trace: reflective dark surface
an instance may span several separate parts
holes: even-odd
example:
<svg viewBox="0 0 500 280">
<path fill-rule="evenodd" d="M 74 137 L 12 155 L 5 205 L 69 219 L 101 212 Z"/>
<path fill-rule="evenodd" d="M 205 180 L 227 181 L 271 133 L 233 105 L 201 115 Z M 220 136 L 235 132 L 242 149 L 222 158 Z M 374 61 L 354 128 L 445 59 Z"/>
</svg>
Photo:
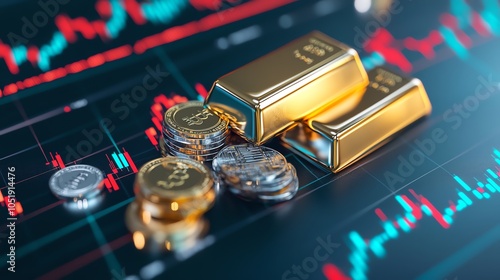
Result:
<svg viewBox="0 0 500 280">
<path fill-rule="evenodd" d="M 500 58 L 498 54 L 500 9 L 497 1 L 398 1 L 392 5 L 374 3 L 366 13 L 358 13 L 351 1 L 220 1 L 193 1 L 171 1 L 169 7 L 143 8 L 143 13 L 117 12 L 107 34 L 89 22 L 109 20 L 107 1 L 102 1 L 97 12 L 93 1 L 61 3 L 53 16 L 46 12 L 47 24 L 38 13 L 36 31 L 24 26 L 36 13 L 46 10 L 33 1 L 8 1 L 1 4 L 0 31 L 0 173 L 3 177 L 0 242 L 1 278 L 74 278 L 123 279 L 125 275 L 148 279 L 337 279 L 341 276 L 357 279 L 495 279 L 500 271 L 497 258 L 500 247 L 498 170 L 500 161 L 499 109 Z M 134 197 L 132 188 L 135 170 L 146 162 L 160 156 L 157 137 L 161 134 L 161 114 L 165 108 L 186 100 L 202 99 L 215 79 L 313 30 L 318 30 L 358 50 L 367 70 L 385 61 L 386 66 L 422 80 L 433 106 L 433 113 L 363 160 L 335 175 L 299 159 L 274 140 L 268 145 L 283 153 L 296 168 L 301 189 L 292 201 L 276 205 L 245 202 L 226 192 L 219 194 L 216 204 L 205 216 L 210 225 L 206 236 L 195 248 L 182 254 L 165 254 L 136 249 L 125 223 L 125 210 Z M 69 209 L 49 191 L 48 180 L 61 166 L 76 163 L 94 165 L 106 174 L 105 195 L 98 205 Z M 7 200 L 9 178 L 14 178 L 18 214 L 15 223 L 15 244 L 9 243 Z M 66 46 L 57 31 L 62 24 L 80 17 L 80 21 L 64 32 Z M 8 271 L 7 255 L 15 245 L 15 274 Z M 385 5 L 391 10 L 373 17 L 373 9 Z M 367 0 L 355 3 L 358 10 L 365 11 Z M 27 47 L 16 47 L 14 64 L 11 46 L 17 42 Z"/>
</svg>

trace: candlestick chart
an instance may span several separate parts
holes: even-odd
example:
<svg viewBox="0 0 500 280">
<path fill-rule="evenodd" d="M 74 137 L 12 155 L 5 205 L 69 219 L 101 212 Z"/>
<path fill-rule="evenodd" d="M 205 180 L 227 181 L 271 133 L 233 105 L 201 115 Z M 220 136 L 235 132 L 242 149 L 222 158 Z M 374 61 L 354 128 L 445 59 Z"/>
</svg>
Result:
<svg viewBox="0 0 500 280">
<path fill-rule="evenodd" d="M 15 251 L 16 276 L 28 279 L 94 278 L 103 279 L 354 279 L 494 279 L 498 272 L 499 229 L 500 169 L 500 134 L 495 124 L 500 115 L 500 2 L 496 0 L 399 1 L 395 0 L 316 0 L 105 0 L 83 1 L 45 0 L 37 1 L 7 1 L 0 3 L 0 276 L 10 280 L 10 252 Z M 415 123 L 387 143 L 336 175 L 294 154 L 276 139 L 264 144 L 281 152 L 296 169 L 300 185 L 296 197 L 287 203 L 263 204 L 242 201 L 219 187 L 215 206 L 204 216 L 209 228 L 191 249 L 181 254 L 162 248 L 137 247 L 125 223 L 125 210 L 134 199 L 134 179 L 143 164 L 160 156 L 163 117 L 167 109 L 189 100 L 203 101 L 218 78 L 315 29 L 357 49 L 366 70 L 381 66 L 422 81 L 433 106 L 433 114 Z M 103 171 L 102 192 L 96 199 L 62 200 L 53 195 L 47 182 L 55 172 L 76 164 L 89 164 Z M 8 227 L 10 219 L 15 219 L 15 231 Z"/>
</svg>

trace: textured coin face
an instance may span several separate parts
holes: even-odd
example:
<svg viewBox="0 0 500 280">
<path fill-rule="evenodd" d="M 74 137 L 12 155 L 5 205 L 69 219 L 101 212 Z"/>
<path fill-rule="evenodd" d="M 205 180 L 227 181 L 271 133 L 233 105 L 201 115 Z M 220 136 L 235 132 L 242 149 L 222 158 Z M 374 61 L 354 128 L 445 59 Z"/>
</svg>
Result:
<svg viewBox="0 0 500 280">
<path fill-rule="evenodd" d="M 189 159 L 170 157 L 165 157 L 148 162 L 141 168 L 137 176 L 137 185 L 145 198 L 150 198 L 155 195 L 159 200 L 170 200 L 185 197 L 195 197 L 205 194 L 213 185 L 213 180 L 207 167 L 196 161 Z"/>
<path fill-rule="evenodd" d="M 175 106 L 171 108 L 165 113 L 164 120 L 166 127 L 171 133 L 194 138 L 206 138 L 218 135 L 227 132 L 228 122 L 222 119 L 204 107 L 202 102 L 190 101 Z"/>
<path fill-rule="evenodd" d="M 102 187 L 103 173 L 98 169 L 92 166 L 86 165 L 72 165 L 60 170 L 53 175 L 52 176 L 49 181 L 49 186 L 54 195 L 60 198 L 66 199 L 79 198 L 89 198 L 99 193 Z"/>
<path fill-rule="evenodd" d="M 241 145 L 229 146 L 220 151 L 213 161 L 213 167 L 214 171 L 222 173 L 224 177 L 228 177 L 239 178 L 239 181 L 272 180 L 277 176 L 285 171 L 287 167 L 287 162 L 284 156 L 279 152 L 269 148 L 261 146 L 255 146 L 251 144 L 245 144 Z"/>
</svg>

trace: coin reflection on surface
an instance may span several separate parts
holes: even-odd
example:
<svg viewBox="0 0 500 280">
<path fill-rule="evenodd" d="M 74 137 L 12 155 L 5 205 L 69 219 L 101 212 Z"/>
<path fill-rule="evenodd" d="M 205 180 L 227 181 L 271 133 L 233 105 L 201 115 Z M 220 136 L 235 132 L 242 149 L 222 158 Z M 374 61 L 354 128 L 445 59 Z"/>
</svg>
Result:
<svg viewBox="0 0 500 280">
<path fill-rule="evenodd" d="M 87 210 L 91 210 L 97 208 L 103 201 L 105 197 L 105 193 L 103 192 L 98 195 L 90 198 L 74 198 L 71 200 L 66 201 L 63 203 L 63 207 L 70 212 L 75 213 L 84 213 L 86 209 Z"/>
<path fill-rule="evenodd" d="M 134 245 L 138 250 L 142 250 L 145 246 L 145 241 L 146 243 L 145 237 L 143 233 L 139 231 L 137 231 L 133 233 L 133 239 Z"/>
<path fill-rule="evenodd" d="M 126 214 L 126 226 L 132 233 L 133 242 L 136 249 L 141 250 L 147 248 L 153 251 L 181 251 L 188 250 L 196 245 L 197 241 L 208 231 L 208 223 L 205 219 L 195 218 L 179 219 L 175 220 L 171 219 L 155 219 L 141 210 L 136 202 L 132 202 L 127 209 Z"/>
<path fill-rule="evenodd" d="M 398 3 L 393 1 L 394 0 L 355 0 L 354 2 L 354 6 L 357 12 L 363 14 L 369 13 L 372 14 L 376 14 L 380 16 L 379 14 L 385 12 L 390 12 L 394 13 L 398 10 L 397 5 L 399 5 Z"/>
</svg>

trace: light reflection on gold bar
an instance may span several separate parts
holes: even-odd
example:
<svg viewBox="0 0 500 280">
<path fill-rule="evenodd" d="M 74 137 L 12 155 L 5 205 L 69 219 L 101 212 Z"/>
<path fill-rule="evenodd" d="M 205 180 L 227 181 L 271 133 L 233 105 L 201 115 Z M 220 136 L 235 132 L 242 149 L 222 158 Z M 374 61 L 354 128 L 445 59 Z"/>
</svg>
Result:
<svg viewBox="0 0 500 280">
<path fill-rule="evenodd" d="M 313 32 L 286 45 L 267 55 L 244 66 L 222 77 L 215 82 L 205 102 L 208 108 L 222 116 L 229 118 L 233 130 L 245 139 L 257 144 L 261 144 L 293 125 L 295 121 L 301 120 L 316 113 L 354 90 L 365 87 L 368 83 L 367 75 L 356 51 L 319 32 Z"/>
<path fill-rule="evenodd" d="M 380 146 L 393 135 L 417 120 L 431 113 L 431 105 L 426 92 L 420 80 L 406 78 L 382 68 L 376 68 L 368 72 L 370 83 L 366 89 L 339 102 L 320 114 L 296 126 L 282 135 L 282 140 L 286 146 L 301 156 L 327 167 L 334 172 L 340 171 Z"/>
</svg>

